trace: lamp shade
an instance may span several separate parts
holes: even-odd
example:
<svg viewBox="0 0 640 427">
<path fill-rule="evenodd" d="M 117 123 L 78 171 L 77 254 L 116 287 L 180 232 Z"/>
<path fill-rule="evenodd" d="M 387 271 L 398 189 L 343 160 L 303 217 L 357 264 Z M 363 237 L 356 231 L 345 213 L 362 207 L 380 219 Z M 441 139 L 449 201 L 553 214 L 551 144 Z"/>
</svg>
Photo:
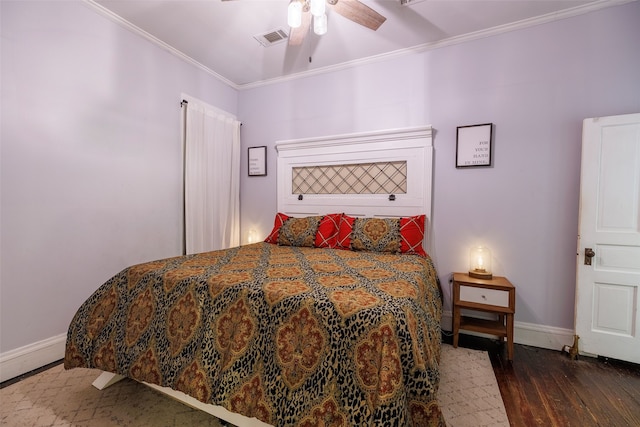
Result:
<svg viewBox="0 0 640 427">
<path fill-rule="evenodd" d="M 324 35 L 327 31 L 327 16 L 328 15 L 324 14 L 320 16 L 315 16 L 313 17 L 314 27 L 314 33 L 318 35 Z"/>
<path fill-rule="evenodd" d="M 326 8 L 326 1 L 324 0 L 311 0 L 310 3 L 310 10 L 313 16 L 321 16 L 325 14 Z"/>
<path fill-rule="evenodd" d="M 469 256 L 469 276 L 481 279 L 492 279 L 491 260 L 492 260 L 491 251 L 487 248 L 483 246 L 475 246 L 471 248 Z"/>
<path fill-rule="evenodd" d="M 292 28 L 296 28 L 300 27 L 302 20 L 302 3 L 297 0 L 292 0 L 288 7 L 288 25 Z"/>
</svg>

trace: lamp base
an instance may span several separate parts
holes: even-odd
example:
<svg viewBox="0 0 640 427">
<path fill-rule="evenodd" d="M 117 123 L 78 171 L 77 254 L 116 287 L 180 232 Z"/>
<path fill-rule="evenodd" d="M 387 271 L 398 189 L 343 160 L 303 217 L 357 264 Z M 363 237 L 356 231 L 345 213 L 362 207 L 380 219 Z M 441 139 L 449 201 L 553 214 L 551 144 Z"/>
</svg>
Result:
<svg viewBox="0 0 640 427">
<path fill-rule="evenodd" d="M 469 276 L 474 278 L 487 280 L 491 280 L 492 278 L 492 273 L 488 272 L 485 270 L 472 270 L 468 272 Z"/>
</svg>

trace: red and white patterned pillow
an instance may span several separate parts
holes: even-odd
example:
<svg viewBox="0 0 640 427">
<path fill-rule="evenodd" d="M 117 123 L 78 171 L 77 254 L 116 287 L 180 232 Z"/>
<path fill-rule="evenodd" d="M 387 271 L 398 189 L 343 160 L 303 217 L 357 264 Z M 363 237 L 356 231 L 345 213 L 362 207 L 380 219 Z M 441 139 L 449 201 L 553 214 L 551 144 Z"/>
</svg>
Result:
<svg viewBox="0 0 640 427">
<path fill-rule="evenodd" d="M 417 215 L 419 216 L 406 217 L 400 218 L 400 232 L 401 238 L 400 253 L 411 253 L 423 256 L 427 256 L 422 244 L 425 234 L 424 230 L 426 217 L 425 215 Z"/>
<path fill-rule="evenodd" d="M 319 224 L 315 240 L 315 247 L 322 248 L 336 248 L 337 244 L 339 228 L 342 215 L 341 213 L 337 214 L 330 214 L 323 216 Z"/>
<path fill-rule="evenodd" d="M 282 213 L 277 213 L 274 222 L 274 226 L 271 232 L 264 241 L 268 243 L 278 244 L 279 231 L 284 222 L 290 217 Z"/>
<path fill-rule="evenodd" d="M 353 225 L 355 218 L 342 213 L 336 244 L 336 248 L 343 249 L 351 250 L 351 233 L 353 229 Z"/>
</svg>

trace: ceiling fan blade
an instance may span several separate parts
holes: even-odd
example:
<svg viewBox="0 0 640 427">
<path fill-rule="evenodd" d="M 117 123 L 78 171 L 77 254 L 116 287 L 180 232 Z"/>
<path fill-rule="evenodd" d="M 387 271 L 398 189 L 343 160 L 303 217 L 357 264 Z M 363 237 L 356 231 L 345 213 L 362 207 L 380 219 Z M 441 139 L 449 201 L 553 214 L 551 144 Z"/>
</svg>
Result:
<svg viewBox="0 0 640 427">
<path fill-rule="evenodd" d="M 332 9 L 341 15 L 357 23 L 375 31 L 385 22 L 386 18 L 366 5 L 357 0 L 328 0 L 327 3 Z"/>
<path fill-rule="evenodd" d="M 289 40 L 288 44 L 291 46 L 301 45 L 306 36 L 309 31 L 310 26 L 311 22 L 311 13 L 305 11 L 302 15 L 302 21 L 300 26 L 296 28 L 291 28 L 289 36 Z"/>
</svg>

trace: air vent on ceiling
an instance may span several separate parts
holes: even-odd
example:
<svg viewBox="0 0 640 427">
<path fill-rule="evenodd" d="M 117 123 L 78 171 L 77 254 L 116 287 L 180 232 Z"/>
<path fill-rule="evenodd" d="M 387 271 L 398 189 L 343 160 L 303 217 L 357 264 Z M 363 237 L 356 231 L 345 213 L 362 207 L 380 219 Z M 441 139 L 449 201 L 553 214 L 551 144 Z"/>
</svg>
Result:
<svg viewBox="0 0 640 427">
<path fill-rule="evenodd" d="M 424 1 L 426 0 L 400 0 L 400 4 L 404 6 L 407 6 Z"/>
<path fill-rule="evenodd" d="M 288 37 L 287 33 L 284 29 L 280 28 L 263 34 L 255 35 L 254 38 L 264 46 L 266 47 L 286 41 Z"/>
</svg>

